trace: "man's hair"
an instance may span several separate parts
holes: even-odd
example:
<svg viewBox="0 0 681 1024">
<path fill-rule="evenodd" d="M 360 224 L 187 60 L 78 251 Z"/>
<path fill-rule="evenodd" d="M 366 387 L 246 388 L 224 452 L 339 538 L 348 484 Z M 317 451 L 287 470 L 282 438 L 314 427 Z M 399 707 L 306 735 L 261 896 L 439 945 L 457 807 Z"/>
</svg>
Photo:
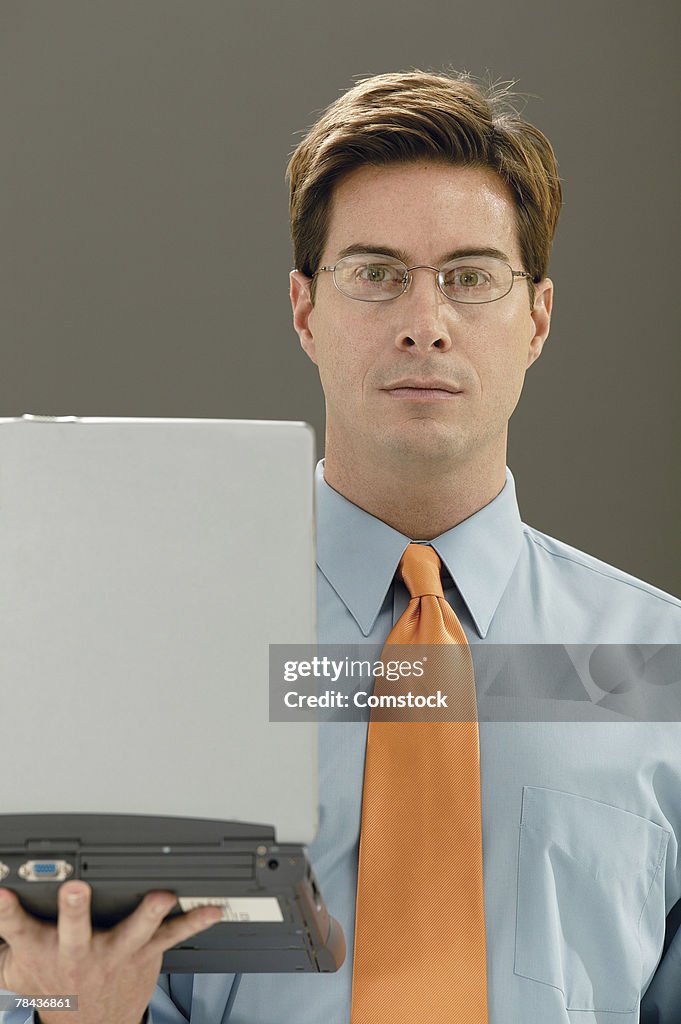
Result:
<svg viewBox="0 0 681 1024">
<path fill-rule="evenodd" d="M 509 188 L 515 204 L 518 237 L 524 268 L 536 283 L 546 276 L 550 250 L 559 215 L 562 195 L 555 154 L 550 143 L 540 130 L 521 118 L 509 102 L 508 87 L 480 86 L 466 73 L 433 73 L 416 70 L 372 76 L 358 82 L 325 110 L 294 151 L 287 168 L 290 190 L 290 218 L 295 267 L 310 277 L 318 268 L 328 232 L 333 190 L 344 175 L 364 165 L 391 165 L 425 159 L 460 166 L 490 168 Z"/>
</svg>

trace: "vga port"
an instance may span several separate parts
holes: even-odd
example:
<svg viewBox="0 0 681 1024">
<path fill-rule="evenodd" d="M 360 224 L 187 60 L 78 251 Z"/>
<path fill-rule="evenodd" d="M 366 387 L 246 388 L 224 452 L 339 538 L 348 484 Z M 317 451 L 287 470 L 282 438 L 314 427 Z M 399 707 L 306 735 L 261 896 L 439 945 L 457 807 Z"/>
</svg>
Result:
<svg viewBox="0 0 681 1024">
<path fill-rule="evenodd" d="M 29 860 L 21 865 L 18 869 L 19 876 L 26 881 L 63 881 L 73 873 L 73 866 L 64 860 Z"/>
</svg>

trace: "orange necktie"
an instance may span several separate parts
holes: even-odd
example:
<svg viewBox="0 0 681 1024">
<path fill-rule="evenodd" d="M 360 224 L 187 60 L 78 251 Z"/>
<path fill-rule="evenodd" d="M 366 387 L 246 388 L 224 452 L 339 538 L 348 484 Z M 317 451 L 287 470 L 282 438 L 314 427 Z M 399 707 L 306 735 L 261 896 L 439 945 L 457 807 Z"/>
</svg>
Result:
<svg viewBox="0 0 681 1024">
<path fill-rule="evenodd" d="M 458 721 L 384 721 L 373 711 L 368 732 L 362 806 L 351 1024 L 487 1024 L 486 950 L 483 887 L 479 749 L 473 666 L 465 634 L 451 606 L 445 601 L 440 576 L 440 558 L 431 546 L 410 543 L 403 554 L 398 570 L 410 593 L 411 601 L 387 638 L 381 660 L 390 658 L 390 645 L 457 644 L 455 675 Z M 439 665 L 431 656 L 425 679 L 405 679 L 398 685 L 401 694 L 419 684 L 419 692 L 432 693 L 440 686 L 451 694 L 453 679 L 443 679 L 447 658 Z M 395 685 L 378 678 L 373 694 L 395 692 Z"/>
</svg>

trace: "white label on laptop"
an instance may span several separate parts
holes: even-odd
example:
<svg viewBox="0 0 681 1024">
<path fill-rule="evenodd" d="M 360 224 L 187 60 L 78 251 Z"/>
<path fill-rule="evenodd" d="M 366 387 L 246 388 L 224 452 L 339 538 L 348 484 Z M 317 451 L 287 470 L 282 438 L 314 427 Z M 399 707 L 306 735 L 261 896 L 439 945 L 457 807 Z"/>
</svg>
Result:
<svg viewBox="0 0 681 1024">
<path fill-rule="evenodd" d="M 182 910 L 186 912 L 201 906 L 220 906 L 223 911 L 223 921 L 232 922 L 283 922 L 283 917 L 278 899 L 274 897 L 179 897 L 178 901 Z"/>
</svg>

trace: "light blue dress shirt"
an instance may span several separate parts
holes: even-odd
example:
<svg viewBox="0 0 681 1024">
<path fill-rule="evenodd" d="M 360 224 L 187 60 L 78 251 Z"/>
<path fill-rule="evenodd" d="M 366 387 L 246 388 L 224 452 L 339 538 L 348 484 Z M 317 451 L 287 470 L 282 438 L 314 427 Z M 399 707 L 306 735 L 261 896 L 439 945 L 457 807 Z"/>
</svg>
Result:
<svg viewBox="0 0 681 1024">
<path fill-rule="evenodd" d="M 490 1024 L 681 1024 L 681 928 L 664 950 L 666 919 L 681 898 L 681 723 L 614 721 L 480 721 L 483 851 Z M 510 472 L 504 490 L 486 507 L 431 542 L 442 560 L 445 596 L 458 615 L 470 644 L 681 644 L 681 601 L 521 523 Z M 244 975 L 237 988 L 231 975 L 162 976 L 152 1001 L 152 1024 L 344 1024 L 349 1023 L 356 878 L 366 726 L 355 722 L 320 723 L 320 831 L 309 853 L 330 911 L 342 923 L 348 946 L 346 962 L 335 975 Z M 409 539 L 345 499 L 324 482 L 322 461 L 316 472 L 319 643 L 381 646 L 409 601 L 405 587 L 393 577 Z M 5 1024 L 23 1024 L 27 1017 L 11 1013 Z"/>
</svg>

